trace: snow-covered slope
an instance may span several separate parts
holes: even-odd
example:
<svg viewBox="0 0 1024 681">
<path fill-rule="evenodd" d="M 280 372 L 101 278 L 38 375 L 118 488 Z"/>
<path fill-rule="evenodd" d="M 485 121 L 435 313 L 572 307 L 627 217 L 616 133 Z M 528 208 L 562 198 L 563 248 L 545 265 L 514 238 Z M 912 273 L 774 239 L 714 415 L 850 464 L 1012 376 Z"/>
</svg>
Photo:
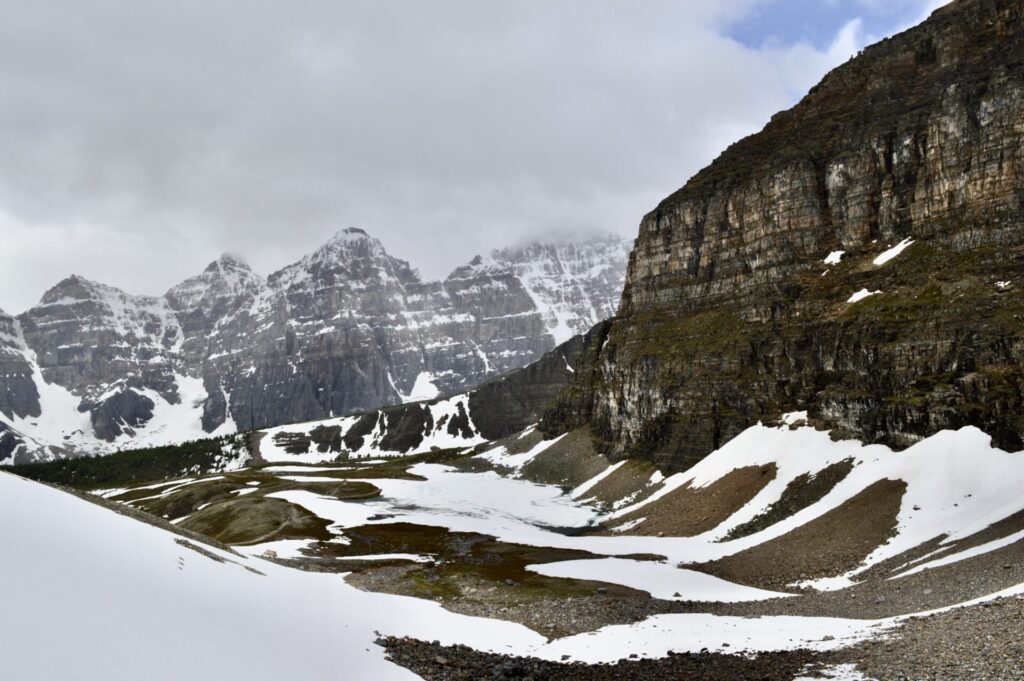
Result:
<svg viewBox="0 0 1024 681">
<path fill-rule="evenodd" d="M 660 500 L 688 488 L 707 488 L 737 469 L 771 461 L 780 468 L 775 484 L 705 534 L 686 537 L 616 534 L 565 533 L 564 527 L 582 528 L 609 517 L 556 487 L 500 475 L 492 471 L 467 473 L 439 464 L 417 464 L 407 469 L 414 477 L 374 476 L 380 495 L 363 501 L 346 501 L 301 489 L 304 483 L 316 479 L 318 468 L 280 464 L 260 469 L 260 476 L 278 476 L 270 497 L 296 505 L 330 522 L 331 541 L 348 543 L 347 534 L 370 525 L 404 523 L 493 536 L 499 542 L 591 552 L 596 557 L 539 564 L 527 568 L 539 574 L 625 585 L 665 600 L 728 603 L 761 601 L 786 594 L 744 585 L 704 572 L 707 562 L 729 557 L 768 543 L 844 504 L 850 497 L 872 483 L 898 476 L 909 485 L 901 505 L 898 533 L 867 560 L 866 565 L 937 536 L 954 541 L 1021 510 L 1024 503 L 1012 493 L 1024 464 L 1019 456 L 991 448 L 988 438 L 970 428 L 939 433 L 904 453 L 850 441 L 833 442 L 825 432 L 758 425 L 725 446 L 708 461 L 677 477 L 650 476 L 660 492 L 629 509 L 653 513 Z M 831 650 L 889 630 L 906 616 L 876 620 L 794 616 L 756 617 L 720 616 L 704 613 L 675 613 L 540 643 L 515 628 L 482 630 L 468 644 L 556 660 L 567 654 L 575 660 L 614 662 L 632 655 L 662 657 L 673 651 L 710 650 L 733 653 L 800 648 Z M 720 541 L 729 528 L 763 511 L 800 472 L 816 472 L 833 462 L 856 459 L 850 477 L 822 499 L 773 527 L 739 540 Z M 970 599 L 1022 593 L 1018 575 L 997 565 L 999 582 L 973 584 Z M 479 458 L 514 470 L 557 447 L 561 440 L 548 440 L 519 455 L 500 451 Z M 271 541 L 241 549 L 253 556 L 272 549 L 282 557 L 304 556 L 303 550 L 322 545 L 323 539 Z M 405 622 L 389 618 L 390 603 L 365 593 L 362 601 L 381 610 L 379 632 L 390 633 Z M 459 623 L 456 615 L 444 614 L 430 638 L 445 640 Z M 1018 535 L 1014 534 L 946 558 L 950 561 L 998 548 Z M 359 468 L 351 465 L 320 469 L 330 476 Z M 437 555 L 416 555 L 405 558 L 429 564 Z M 948 475 L 929 479 L 931 469 Z M 494 634 L 511 636 L 500 641 L 490 638 Z M 941 567 L 934 559 L 924 569 Z M 832 588 L 831 582 L 811 585 Z M 356 636 L 363 630 L 350 626 Z"/>
<path fill-rule="evenodd" d="M 471 418 L 468 395 L 459 395 L 453 397 L 391 410 L 272 428 L 263 431 L 258 445 L 260 457 L 269 462 L 321 463 L 339 460 L 391 457 L 425 453 L 437 449 L 469 447 L 486 442 Z"/>
<path fill-rule="evenodd" d="M 787 415 L 787 423 L 777 427 L 754 425 L 685 472 L 665 477 L 655 472 L 646 484 L 641 483 L 642 499 L 630 502 L 639 495 L 631 492 L 604 517 L 605 525 L 622 532 L 622 536 L 597 539 L 586 548 L 604 553 L 649 552 L 667 556 L 670 563 L 703 563 L 732 556 L 787 536 L 845 506 L 874 485 L 886 481 L 907 486 L 899 497 L 892 536 L 878 535 L 876 544 L 856 566 L 804 584 L 819 589 L 841 588 L 855 583 L 871 568 L 934 541 L 941 553 L 1024 510 L 1020 487 L 1024 474 L 1024 452 L 1008 453 L 992 446 L 990 436 L 973 427 L 937 433 L 898 453 L 883 445 L 865 445 L 855 440 L 833 440 L 828 432 L 797 424 L 803 422 L 804 413 Z M 648 518 L 677 512 L 662 504 L 672 498 L 709 489 L 737 471 L 765 466 L 774 468 L 774 477 L 735 511 L 697 536 L 670 538 L 629 535 Z M 850 471 L 814 502 L 780 516 L 764 528 L 740 538 L 730 537 L 733 530 L 767 513 L 791 488 L 841 462 L 847 463 Z M 574 492 L 577 498 L 589 497 L 592 488 L 622 465 L 614 464 Z M 592 567 L 587 561 L 556 570 L 562 576 L 585 576 Z M 1013 541 L 1010 529 L 980 550 L 994 550 Z M 499 452 L 490 456 L 502 464 L 508 458 L 520 467 L 528 461 Z M 644 566 L 619 567 L 628 585 L 631 572 Z M 978 550 L 957 552 L 961 560 L 978 554 Z M 529 453 L 532 458 L 543 452 L 542 447 Z M 617 581 L 611 572 L 604 579 Z M 719 487 L 721 495 L 731 491 Z"/>
<path fill-rule="evenodd" d="M 346 585 L 340 576 L 302 572 L 203 545 L 197 550 L 181 543 L 181 537 L 55 490 L 0 473 L 0 511 L 6 520 L 0 527 L 0 599 L 4 604 L 0 635 L 5 644 L 0 666 L 2 678 L 23 680 L 82 679 L 340 679 L 409 679 L 417 677 L 385 660 L 383 651 L 375 645 L 376 631 L 496 648 L 499 642 L 530 647 L 544 639 L 520 626 L 451 614 L 427 601 L 366 593 Z"/>
<path fill-rule="evenodd" d="M 558 343 L 585 331 L 599 321 L 613 316 L 617 308 L 632 245 L 631 241 L 615 237 L 609 237 L 582 242 L 534 243 L 522 247 L 497 250 L 491 256 L 496 262 L 505 263 L 512 269 L 543 315 L 546 325 Z"/>
<path fill-rule="evenodd" d="M 4 604 L 0 635 L 6 645 L 0 659 L 0 676 L 21 681 L 61 679 L 167 679 L 411 679 L 417 677 L 388 661 L 374 641 L 380 636 L 406 636 L 489 651 L 558 659 L 598 661 L 624 659 L 629 655 L 664 656 L 669 649 L 692 650 L 729 644 L 737 651 L 798 647 L 832 648 L 871 635 L 877 623 L 834 619 L 778 617 L 754 619 L 683 613 L 552 641 L 518 624 L 456 614 L 426 600 L 363 591 L 347 585 L 341 575 L 303 571 L 196 542 L 48 487 L 0 473 L 0 545 L 0 599 Z M 431 524 L 505 527 L 501 534 L 588 515 L 554 490 L 487 474 L 456 474 L 433 465 L 415 469 L 430 481 L 386 480 L 386 496 L 395 498 L 395 512 L 427 516 Z M 299 492 L 280 492 L 276 498 L 292 497 L 326 518 L 347 517 L 349 522 L 364 522 L 361 505 Z M 579 540 L 545 531 L 544 535 L 570 542 Z"/>
<path fill-rule="evenodd" d="M 343 230 L 314 252 L 264 279 L 236 257 L 225 255 L 158 298 L 137 296 L 73 275 L 46 293 L 39 305 L 17 317 L 0 314 L 0 463 L 105 452 L 125 447 L 172 443 L 207 435 L 321 419 L 422 399 L 464 393 L 487 379 L 529 364 L 554 347 L 557 339 L 586 330 L 617 305 L 628 253 L 621 239 L 605 239 L 582 245 L 536 245 L 477 260 L 455 270 L 445 281 L 424 281 L 410 264 L 388 254 L 381 243 L 359 228 Z"/>
<path fill-rule="evenodd" d="M 621 536 L 591 538 L 581 542 L 561 543 L 551 538 L 505 537 L 508 541 L 540 542 L 608 554 L 649 553 L 668 556 L 668 562 L 700 563 L 725 558 L 783 537 L 843 507 L 878 483 L 887 481 L 907 486 L 899 497 L 892 537 L 880 536 L 858 565 L 809 584 L 821 589 L 850 585 L 869 569 L 933 541 L 952 555 L 957 544 L 1024 510 L 1019 481 L 1024 480 L 1024 453 L 1008 453 L 991 446 L 991 438 L 974 427 L 938 433 L 899 453 L 883 445 L 866 445 L 854 440 L 833 440 L 829 433 L 803 425 L 804 413 L 788 414 L 782 426 L 753 426 L 685 472 L 668 476 L 649 471 L 636 489 L 614 483 L 624 496 L 599 520 Z M 435 448 L 470 447 L 483 441 L 474 425 L 467 400 L 461 397 L 388 414 L 387 410 L 369 415 L 270 429 L 259 446 L 266 461 L 316 463 L 352 458 L 376 458 L 426 452 Z M 667 538 L 629 535 L 646 517 L 677 512 L 660 505 L 674 496 L 697 493 L 718 484 L 739 470 L 772 467 L 775 476 L 733 512 L 696 537 Z M 812 479 L 839 463 L 850 471 L 822 493 L 821 498 L 780 517 L 759 531 L 734 539 L 731 532 L 765 514 L 804 480 Z M 558 445 L 560 437 L 509 453 L 505 446 L 492 447 L 478 456 L 498 469 L 520 477 L 525 466 Z M 623 574 L 627 586 L 636 586 L 636 580 L 672 581 L 672 569 L 620 562 L 610 566 L 603 579 L 616 582 L 615 573 Z M 572 491 L 572 497 L 585 501 L 625 464 L 615 462 Z M 581 561 L 575 564 L 543 567 L 544 573 L 594 579 L 595 562 Z M 1014 540 L 997 537 L 980 550 L 994 550 Z M 465 405 L 466 431 L 445 427 L 459 419 Z M 977 555 L 977 548 L 961 557 Z"/>
</svg>

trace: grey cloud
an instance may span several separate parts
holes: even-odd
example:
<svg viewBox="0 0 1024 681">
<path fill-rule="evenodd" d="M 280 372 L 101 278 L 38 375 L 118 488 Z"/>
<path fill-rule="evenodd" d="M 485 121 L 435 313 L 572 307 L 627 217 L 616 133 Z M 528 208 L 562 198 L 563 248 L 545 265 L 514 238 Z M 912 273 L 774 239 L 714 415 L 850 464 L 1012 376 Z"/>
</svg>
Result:
<svg viewBox="0 0 1024 681">
<path fill-rule="evenodd" d="M 198 270 L 222 251 L 240 253 L 265 274 L 311 250 L 342 226 L 360 225 L 430 276 L 440 276 L 478 252 L 527 238 L 562 232 L 616 232 L 632 236 L 641 215 L 739 136 L 753 132 L 846 56 L 799 45 L 754 51 L 723 37 L 721 28 L 751 7 L 755 0 L 652 0 L 642 3 L 613 0 L 520 0 L 515 2 L 370 0 L 270 2 L 96 0 L 90 3 L 41 1 L 0 4 L 0 272 L 0 306 L 16 312 L 32 304 L 45 288 L 72 271 L 134 292 L 156 294 Z"/>
</svg>

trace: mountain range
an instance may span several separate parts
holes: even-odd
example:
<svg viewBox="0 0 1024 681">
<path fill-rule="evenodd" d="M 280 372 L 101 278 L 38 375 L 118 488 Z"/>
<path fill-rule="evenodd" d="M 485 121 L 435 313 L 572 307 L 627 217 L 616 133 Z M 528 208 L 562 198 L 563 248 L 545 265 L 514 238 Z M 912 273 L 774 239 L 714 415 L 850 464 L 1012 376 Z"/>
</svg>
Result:
<svg viewBox="0 0 1024 681">
<path fill-rule="evenodd" d="M 463 392 L 490 378 L 530 363 L 565 340 L 615 313 L 630 251 L 627 241 L 614 237 L 501 249 L 456 268 L 444 281 L 425 281 L 409 263 L 389 255 L 379 241 L 357 228 L 347 228 L 311 254 L 265 278 L 252 271 L 242 260 L 226 254 L 160 297 L 139 296 L 73 275 L 47 291 L 38 305 L 15 317 L 0 312 L 0 461 L 18 462 L 109 451 L 322 418 Z"/>
</svg>

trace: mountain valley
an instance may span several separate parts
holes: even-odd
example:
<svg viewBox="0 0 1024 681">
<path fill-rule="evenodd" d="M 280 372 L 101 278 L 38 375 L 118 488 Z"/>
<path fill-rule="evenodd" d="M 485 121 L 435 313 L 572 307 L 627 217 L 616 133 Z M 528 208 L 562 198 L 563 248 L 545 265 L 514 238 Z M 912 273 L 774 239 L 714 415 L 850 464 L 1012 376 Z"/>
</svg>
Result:
<svg viewBox="0 0 1024 681">
<path fill-rule="evenodd" d="M 158 298 L 135 296 L 77 277 L 66 278 L 21 316 L 0 315 L 0 539 L 0 598 L 14 615 L 0 619 L 1 671 L 11 678 L 401 679 L 883 681 L 1024 680 L 1024 140 L 1024 4 L 1015 0 L 952 0 L 919 25 L 862 50 L 759 132 L 737 142 L 642 218 L 635 244 L 613 238 L 497 250 L 456 269 L 443 281 L 426 281 L 361 229 L 346 229 L 307 257 L 264 278 L 228 255 Z"/>
</svg>

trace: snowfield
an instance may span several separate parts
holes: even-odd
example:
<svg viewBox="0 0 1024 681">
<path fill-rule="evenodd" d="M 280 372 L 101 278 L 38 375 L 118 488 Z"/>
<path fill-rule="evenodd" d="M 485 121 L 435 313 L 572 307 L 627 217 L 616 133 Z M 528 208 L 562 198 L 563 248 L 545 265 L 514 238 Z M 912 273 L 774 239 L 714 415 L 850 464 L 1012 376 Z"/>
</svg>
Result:
<svg viewBox="0 0 1024 681">
<path fill-rule="evenodd" d="M 0 509 L 6 520 L 0 527 L 0 597 L 5 606 L 0 635 L 7 645 L 0 659 L 0 675 L 19 680 L 222 679 L 404 679 L 417 677 L 384 659 L 384 651 L 373 643 L 378 635 L 411 636 L 448 645 L 459 643 L 487 651 L 595 661 L 624 658 L 630 654 L 655 655 L 734 642 L 737 650 L 756 649 L 765 631 L 777 632 L 765 642 L 775 645 L 833 646 L 871 634 L 875 625 L 844 620 L 795 621 L 791 618 L 722 618 L 706 615 L 674 615 L 551 642 L 521 625 L 454 614 L 426 600 L 364 592 L 347 585 L 341 576 L 298 571 L 251 557 L 203 546 L 215 559 L 177 542 L 181 537 L 51 488 L 0 473 Z"/>
<path fill-rule="evenodd" d="M 347 584 L 341 575 L 299 571 L 257 558 L 269 548 L 281 557 L 298 556 L 308 541 L 288 540 L 247 547 L 240 554 L 202 547 L 220 561 L 182 544 L 176 535 L 45 486 L 0 473 L 0 544 L 0 598 L 6 607 L 0 635 L 8 645 L 0 660 L 0 677 L 23 679 L 415 678 L 389 661 L 374 643 L 379 635 L 410 636 L 494 652 L 598 662 L 707 649 L 733 653 L 800 648 L 820 650 L 841 647 L 886 632 L 906 617 L 871 620 L 774 616 L 753 618 L 701 614 L 664 614 L 550 641 L 522 625 L 455 614 L 430 601 L 361 591 Z M 491 535 L 504 542 L 590 551 L 603 557 L 529 566 L 539 574 L 620 584 L 664 599 L 733 602 L 763 600 L 784 594 L 742 586 L 679 566 L 728 556 L 781 535 L 838 507 L 880 478 L 906 481 L 895 537 L 878 547 L 857 570 L 820 581 L 816 588 L 837 588 L 853 583 L 861 570 L 937 536 L 947 544 L 1024 509 L 1019 483 L 1024 473 L 1024 456 L 993 449 L 987 436 L 975 428 L 941 432 L 897 454 L 883 446 L 831 440 L 828 433 L 798 426 L 805 414 L 790 414 L 781 427 L 754 426 L 686 472 L 666 477 L 656 472 L 647 483 L 660 487 L 651 497 L 605 516 L 564 490 L 490 472 L 467 473 L 440 464 L 417 464 L 408 470 L 427 480 L 373 478 L 381 497 L 359 502 L 342 501 L 303 490 L 278 491 L 268 495 L 303 507 L 332 523 L 333 542 L 346 543 L 345 528 L 368 524 L 405 522 Z M 730 518 L 703 536 L 681 538 L 619 534 L 596 536 L 565 532 L 642 509 L 679 488 L 709 486 L 736 468 L 774 462 L 777 476 Z M 794 479 L 847 459 L 853 463 L 850 474 L 813 505 L 760 532 L 734 541 L 720 541 L 730 530 L 768 509 Z M 991 550 L 1020 538 L 1020 532 L 964 551 L 926 555 L 912 571 L 925 570 Z M 539 445 L 523 455 L 492 454 L 493 462 L 515 471 L 542 450 Z M 150 485 L 157 497 L 194 481 Z M 385 554 L 412 563 L 435 560 L 428 554 Z M 628 554 L 653 554 L 665 560 L 634 560 Z M 1022 584 L 988 597 L 1024 592 Z M 300 466 L 278 466 L 277 473 L 299 472 Z"/>
<path fill-rule="evenodd" d="M 307 573 L 202 546 L 226 561 L 221 563 L 177 543 L 175 535 L 39 484 L 0 473 L 0 507 L 6 520 L 0 528 L 0 593 L 5 613 L 0 628 L 5 650 L 0 659 L 0 677 L 21 680 L 169 679 L 405 679 L 417 677 L 385 660 L 381 649 L 373 644 L 378 631 L 453 643 L 464 642 L 490 650 L 528 649 L 543 644 L 542 636 L 518 625 L 451 614 L 429 601 L 362 592 L 345 584 L 341 576 Z"/>
</svg>

